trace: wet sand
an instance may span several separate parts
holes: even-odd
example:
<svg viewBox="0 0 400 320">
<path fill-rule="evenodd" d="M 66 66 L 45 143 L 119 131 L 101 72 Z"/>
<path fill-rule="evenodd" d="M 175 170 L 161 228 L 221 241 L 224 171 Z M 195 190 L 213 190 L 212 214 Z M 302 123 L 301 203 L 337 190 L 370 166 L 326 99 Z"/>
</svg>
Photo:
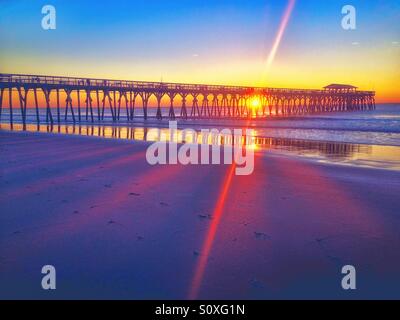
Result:
<svg viewBox="0 0 400 320">
<path fill-rule="evenodd" d="M 329 298 L 400 298 L 400 172 L 396 171 L 324 164 L 276 153 L 256 153 L 254 174 L 248 176 L 234 176 L 231 166 L 151 166 L 146 163 L 145 152 L 148 143 L 137 141 L 109 140 L 93 137 L 0 131 L 0 298 L 41 298 L 214 299 Z M 341 267 L 347 264 L 355 265 L 357 272 L 357 290 L 349 292 L 341 288 Z M 41 267 L 47 264 L 55 265 L 57 272 L 57 289 L 52 291 L 41 290 Z"/>
</svg>

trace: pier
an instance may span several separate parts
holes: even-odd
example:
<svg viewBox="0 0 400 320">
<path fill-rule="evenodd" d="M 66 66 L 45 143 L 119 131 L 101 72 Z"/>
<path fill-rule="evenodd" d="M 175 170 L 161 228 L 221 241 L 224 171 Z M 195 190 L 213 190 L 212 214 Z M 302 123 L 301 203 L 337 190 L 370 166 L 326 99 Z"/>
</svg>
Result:
<svg viewBox="0 0 400 320">
<path fill-rule="evenodd" d="M 375 91 L 361 91 L 352 85 L 332 84 L 320 89 L 296 89 L 196 84 L 152 82 L 52 76 L 15 74 L 0 73 L 0 119 L 4 108 L 9 108 L 9 123 L 14 124 L 14 115 L 17 111 L 21 117 L 21 121 L 25 125 L 27 117 L 28 99 L 31 99 L 35 112 L 37 124 L 44 121 L 51 124 L 69 121 L 76 123 L 86 122 L 99 123 L 104 121 L 105 111 L 109 110 L 113 122 L 124 121 L 130 122 L 140 117 L 147 121 L 149 108 L 156 108 L 155 118 L 160 119 L 242 119 L 256 118 L 265 119 L 278 116 L 283 117 L 321 113 L 370 110 L 375 109 Z M 46 118 L 41 120 L 39 110 L 45 108 Z M 142 109 L 141 114 L 137 112 L 138 108 Z M 165 105 L 168 111 L 163 113 Z M 149 103 L 152 98 L 153 104 Z"/>
</svg>

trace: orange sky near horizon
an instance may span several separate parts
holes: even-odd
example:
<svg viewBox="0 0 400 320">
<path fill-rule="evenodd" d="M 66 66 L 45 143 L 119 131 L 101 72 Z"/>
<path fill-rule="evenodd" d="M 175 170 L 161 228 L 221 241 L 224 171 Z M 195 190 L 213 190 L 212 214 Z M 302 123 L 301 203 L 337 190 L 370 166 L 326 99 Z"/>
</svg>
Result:
<svg viewBox="0 0 400 320">
<path fill-rule="evenodd" d="M 163 82 L 198 83 L 255 86 L 262 86 L 284 88 L 319 89 L 331 83 L 339 83 L 356 85 L 361 90 L 371 90 L 376 91 L 376 103 L 393 103 L 400 102 L 400 72 L 391 70 L 391 65 L 383 66 L 372 63 L 362 72 L 355 72 L 354 70 L 363 67 L 356 62 L 352 64 L 352 69 L 344 67 L 339 69 L 329 65 L 319 65 L 313 60 L 313 68 L 309 68 L 307 63 L 298 63 L 276 59 L 274 63 L 270 68 L 266 79 L 262 79 L 257 71 L 264 66 L 261 61 L 229 62 L 208 65 L 207 70 L 200 70 L 189 62 L 185 69 L 182 65 L 167 73 L 168 77 L 163 77 Z M 153 71 L 147 72 L 144 66 L 124 68 L 124 66 L 104 65 L 101 71 L 87 63 L 74 63 L 73 67 L 68 61 L 55 59 L 45 72 L 34 65 L 38 63 L 30 63 L 26 61 L 34 58 L 20 60 L 15 56 L 14 67 L 5 67 L 1 72 L 86 77 L 128 80 L 158 81 L 162 79 Z M 379 53 L 381 59 L 391 59 L 390 55 Z M 194 71 L 190 74 L 185 73 L 186 68 Z M 312 60 L 311 56 L 304 58 Z"/>
</svg>

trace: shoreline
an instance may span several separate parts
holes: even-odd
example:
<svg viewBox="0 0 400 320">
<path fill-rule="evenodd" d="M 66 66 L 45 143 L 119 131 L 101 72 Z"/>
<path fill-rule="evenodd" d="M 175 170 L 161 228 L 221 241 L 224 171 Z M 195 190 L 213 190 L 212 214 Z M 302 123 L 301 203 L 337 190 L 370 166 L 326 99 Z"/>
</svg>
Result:
<svg viewBox="0 0 400 320">
<path fill-rule="evenodd" d="M 264 145 L 260 144 L 256 144 L 255 153 L 274 154 L 278 156 L 295 157 L 301 160 L 348 166 L 362 166 L 367 168 L 400 171 L 400 146 L 394 145 L 340 142 L 335 141 L 306 139 L 277 137 L 265 137 L 253 136 L 257 140 L 266 141 L 270 143 L 275 140 L 275 144 Z M 54 125 L 49 133 L 47 129 L 52 126 L 41 124 L 39 132 L 36 125 L 30 125 L 24 131 L 21 124 L 14 126 L 14 129 L 9 128 L 9 125 L 0 123 L 0 132 L 16 132 L 34 134 L 48 134 L 56 136 L 60 135 L 77 136 L 116 140 L 125 140 L 135 143 L 140 141 L 148 145 L 155 141 L 153 136 L 149 141 L 145 137 L 137 138 L 132 138 L 126 131 L 127 137 L 122 137 L 120 131 L 118 134 L 113 132 L 105 134 L 105 129 L 134 130 L 147 130 L 151 131 L 164 130 L 168 130 L 168 128 L 150 127 L 131 127 L 100 125 L 81 125 L 71 126 L 67 124 L 58 125 Z M 78 128 L 77 132 L 66 132 L 67 128 Z M 326 146 L 332 146 L 333 150 L 326 154 Z M 100 127 L 104 130 L 102 136 L 100 133 Z M 184 129 L 178 127 L 178 133 Z M 97 133 L 93 132 L 95 128 L 99 129 Z M 341 145 L 345 150 L 339 151 Z M 88 128 L 93 128 L 90 134 Z M 182 141 L 177 143 L 182 146 Z M 79 131 L 84 128 L 84 132 Z M 347 152 L 342 154 L 339 152 Z"/>
<path fill-rule="evenodd" d="M 246 126 L 250 129 L 278 129 L 309 130 L 333 131 L 344 132 L 356 132 L 387 133 L 400 134 L 400 128 L 396 131 L 379 130 L 375 129 L 373 130 L 360 128 L 354 129 L 349 128 L 327 127 L 293 126 L 277 126 L 259 125 L 261 121 L 297 121 L 311 120 L 334 121 L 339 119 L 332 117 L 333 118 L 324 117 L 316 118 L 312 116 L 306 117 L 288 117 L 265 119 L 256 118 L 248 119 L 243 118 L 231 119 L 193 119 L 181 119 L 178 115 L 175 120 L 171 120 L 166 117 L 163 119 L 158 119 L 154 116 L 148 116 L 147 120 L 139 118 L 129 121 L 121 120 L 117 123 L 112 121 L 112 119 L 102 120 L 102 122 L 96 123 L 89 120 L 84 120 L 75 123 L 71 120 L 62 120 L 59 124 L 55 119 L 52 124 L 42 120 L 39 125 L 58 126 L 58 125 L 93 126 L 131 127 L 138 125 L 146 127 L 153 126 L 161 128 L 168 128 L 168 122 L 171 121 L 177 121 L 179 126 L 186 127 L 192 126 L 197 127 L 201 126 L 214 127 L 219 127 L 242 128 Z M 27 120 L 25 125 L 37 125 L 36 120 Z M 13 125 L 22 125 L 22 120 L 15 118 Z M 9 122 L 2 120 L 1 119 L 0 124 L 9 125 Z M 354 119 L 340 119 L 340 121 L 354 121 Z M 204 120 L 207 122 L 202 122 Z"/>
</svg>

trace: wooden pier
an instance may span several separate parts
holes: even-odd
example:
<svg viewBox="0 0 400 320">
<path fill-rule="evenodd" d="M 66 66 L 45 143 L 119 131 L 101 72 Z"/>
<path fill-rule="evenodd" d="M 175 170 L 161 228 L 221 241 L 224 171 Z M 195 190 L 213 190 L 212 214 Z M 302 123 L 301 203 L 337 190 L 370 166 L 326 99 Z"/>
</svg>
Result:
<svg viewBox="0 0 400 320">
<path fill-rule="evenodd" d="M 268 118 L 274 116 L 292 116 L 320 113 L 371 110 L 375 109 L 375 91 L 359 91 L 356 87 L 349 85 L 333 84 L 318 90 L 212 85 L 115 80 L 37 75 L 7 74 L 0 73 L 0 120 L 6 100 L 9 111 L 9 122 L 13 124 L 15 111 L 20 113 L 22 123 L 26 124 L 28 103 L 28 97 L 32 99 L 37 125 L 42 121 L 50 124 L 68 121 L 77 122 L 104 122 L 105 111 L 110 110 L 112 122 L 131 121 L 140 116 L 145 120 L 149 119 L 148 110 L 152 107 L 156 108 L 155 117 L 160 120 L 164 118 L 171 119 L 231 119 Z M 166 97 L 168 113 L 163 114 L 162 101 Z M 46 115 L 45 120 L 41 119 L 39 109 L 45 108 Z M 154 100 L 154 107 L 149 104 L 150 98 Z M 136 113 L 137 108 L 143 109 L 141 114 Z M 179 108 L 179 115 L 175 113 Z"/>
</svg>

